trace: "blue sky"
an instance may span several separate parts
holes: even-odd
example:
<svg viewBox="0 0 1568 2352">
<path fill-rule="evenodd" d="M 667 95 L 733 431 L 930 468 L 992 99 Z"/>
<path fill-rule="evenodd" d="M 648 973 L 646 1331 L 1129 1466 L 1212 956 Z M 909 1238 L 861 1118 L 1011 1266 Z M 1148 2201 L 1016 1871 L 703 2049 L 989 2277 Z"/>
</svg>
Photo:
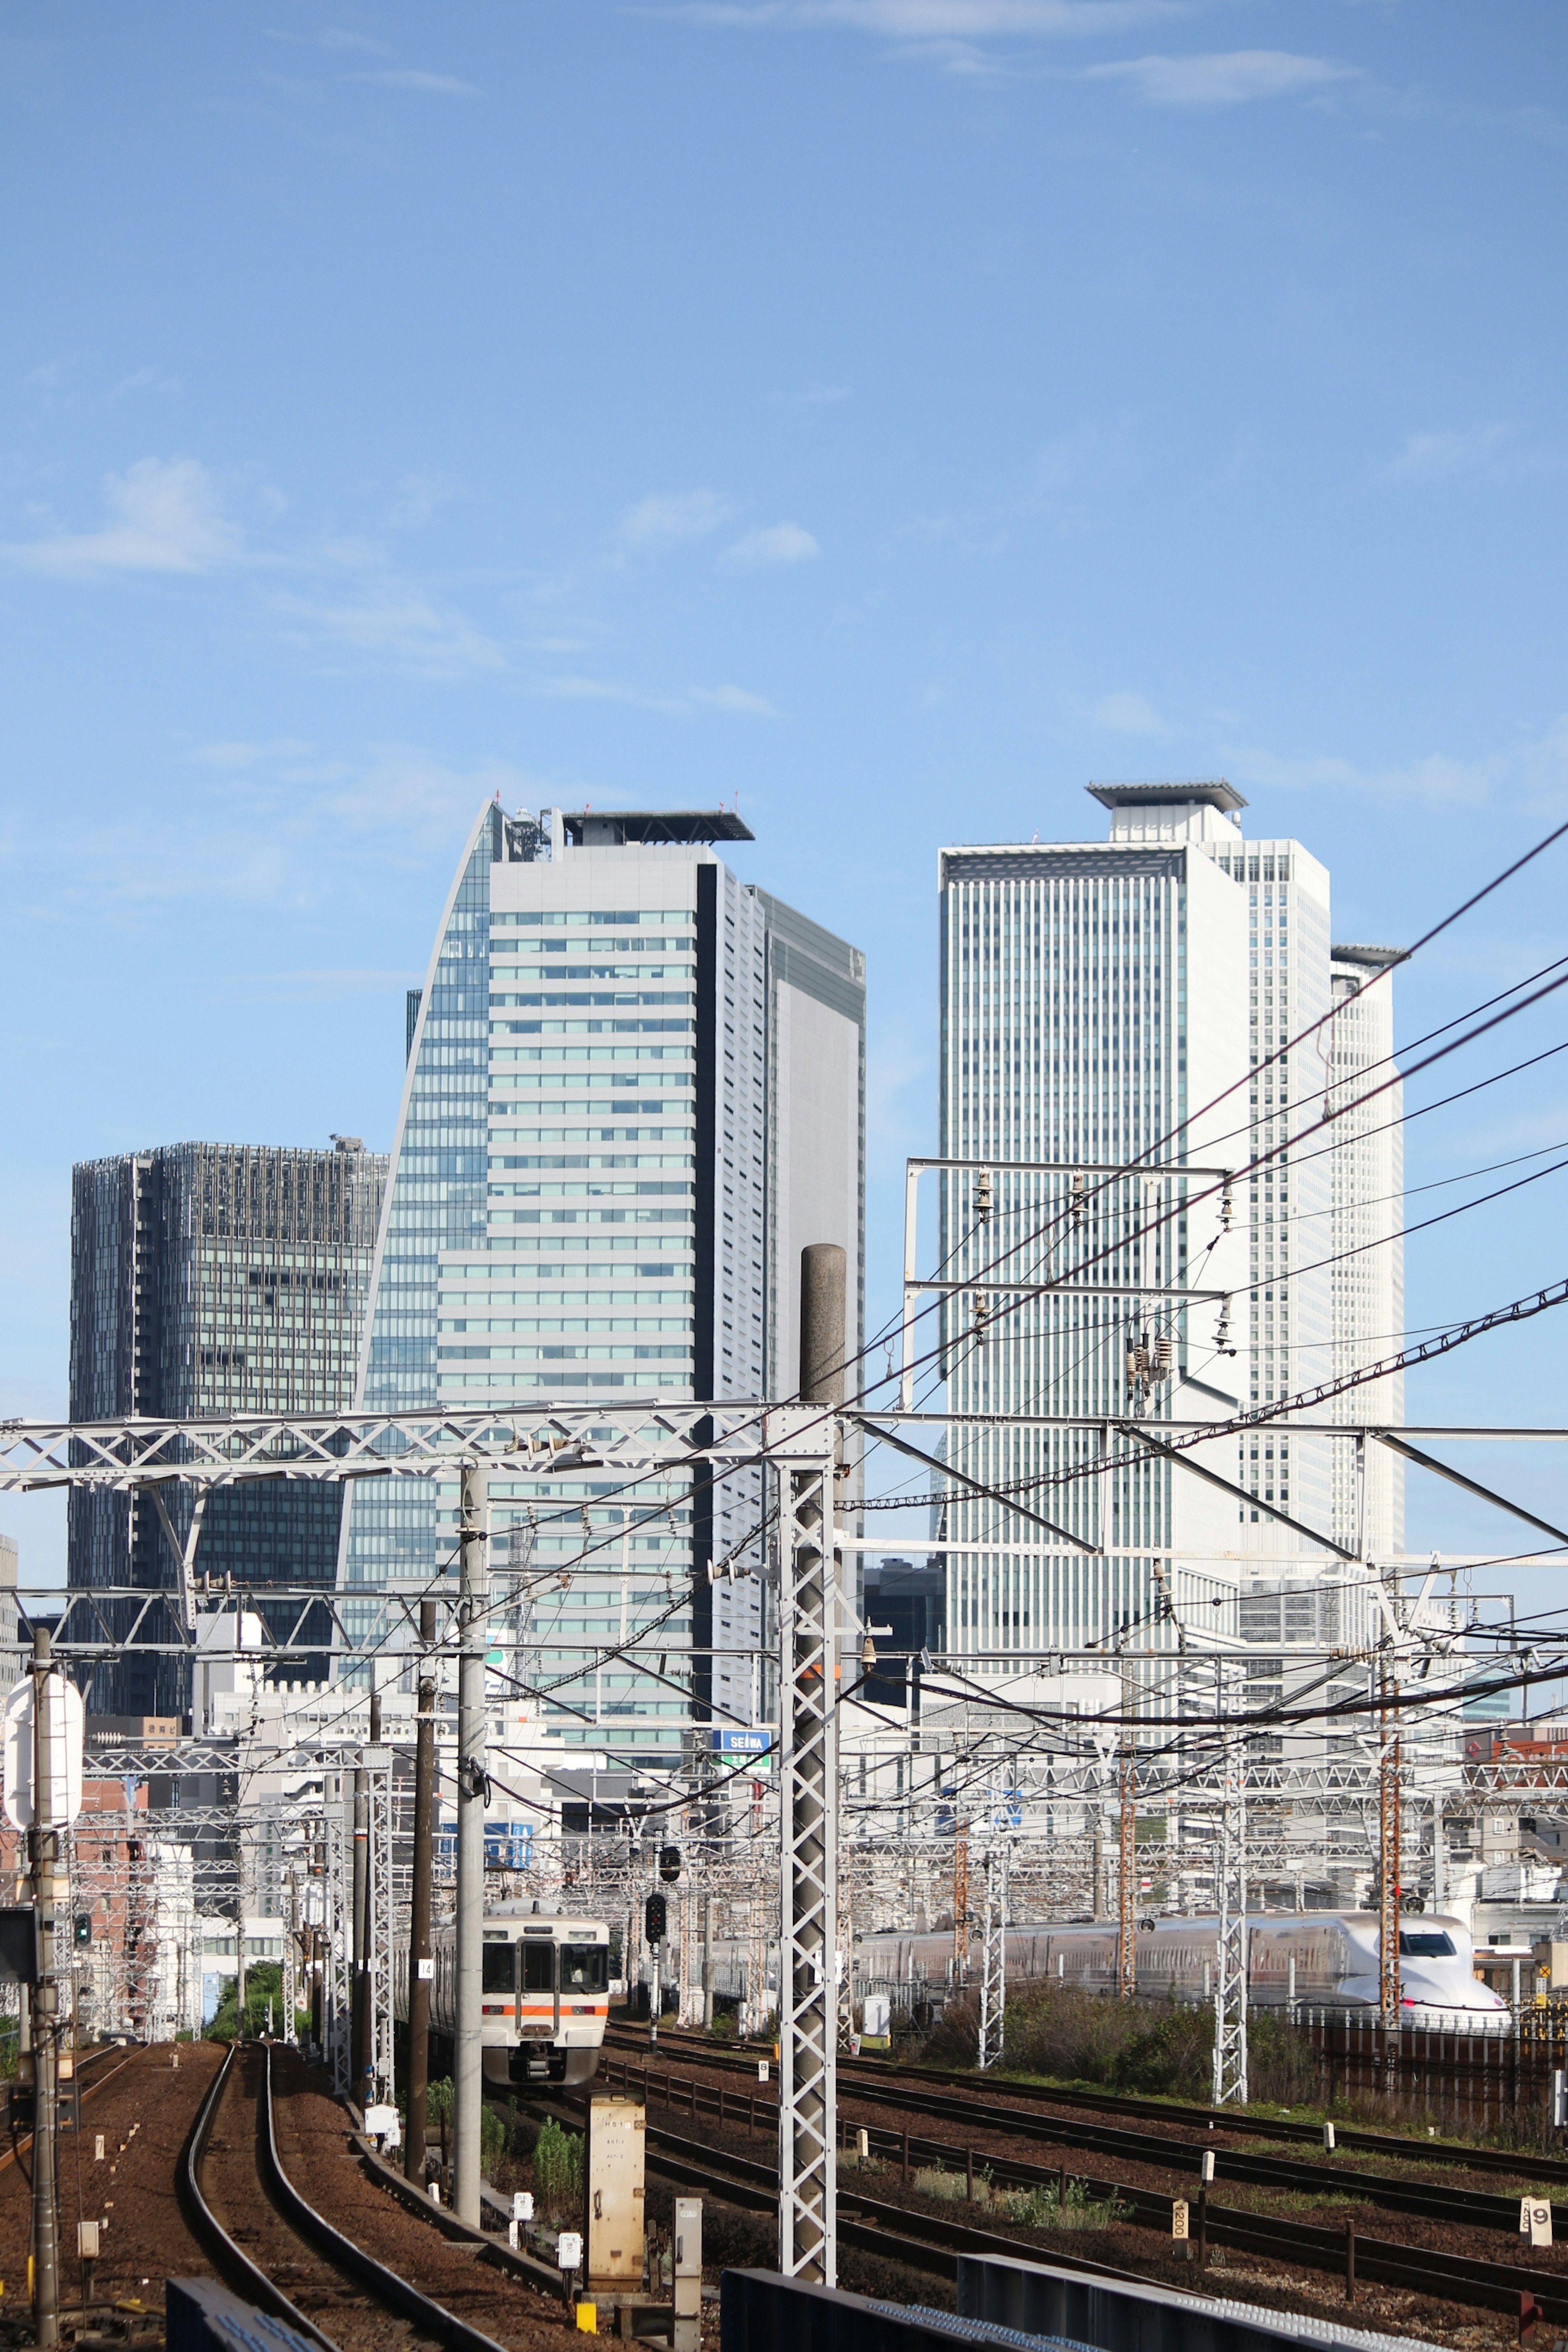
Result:
<svg viewBox="0 0 1568 2352">
<path fill-rule="evenodd" d="M 739 804 L 759 836 L 736 866 L 858 941 L 870 958 L 874 1306 L 890 1307 L 900 1159 L 934 1139 L 934 850 L 942 841 L 1099 834 L 1088 778 L 1225 773 L 1250 797 L 1255 830 L 1298 834 L 1332 867 L 1339 937 L 1404 940 L 1567 812 L 1563 183 L 1568 130 L 1561 10 L 1257 0 L 534 0 L 323 11 L 282 0 L 118 11 L 17 0 L 0 36 L 0 152 L 10 244 L 0 396 L 0 614 L 5 1118 L 0 1124 L 0 1412 L 64 1408 L 71 1160 L 184 1136 L 306 1143 L 345 1129 L 387 1144 L 402 1065 L 403 988 L 422 971 L 450 866 L 479 801 Z M 1409 1321 L 1439 1325 L 1563 1273 L 1561 1178 L 1411 1246 Z M 1559 952 L 1568 851 L 1561 849 L 1401 979 L 1402 1033 L 1413 1035 Z M 1559 1416 L 1568 1319 L 1546 1318 L 1411 1381 L 1412 1417 Z M 1568 1138 L 1568 1088 L 1555 1066 L 1411 1130 L 1414 1182 Z M 1412 1484 L 1412 1538 L 1448 1549 L 1518 1541 L 1509 1523 Z M 1510 1447 L 1474 1456 L 1476 1474 L 1568 1510 L 1556 1457 Z M 35 1574 L 60 1565 L 63 1514 L 0 1506 Z M 1550 1005 L 1464 1076 L 1565 1034 Z"/>
</svg>

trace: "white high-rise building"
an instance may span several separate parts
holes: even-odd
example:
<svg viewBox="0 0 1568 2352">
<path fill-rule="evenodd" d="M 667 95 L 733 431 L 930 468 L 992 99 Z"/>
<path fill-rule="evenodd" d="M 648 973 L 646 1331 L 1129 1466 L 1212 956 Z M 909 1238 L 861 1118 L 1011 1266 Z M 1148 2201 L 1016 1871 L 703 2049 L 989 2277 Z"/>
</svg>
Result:
<svg viewBox="0 0 1568 2352">
<path fill-rule="evenodd" d="M 865 979 L 861 953 L 729 871 L 713 845 L 753 837 L 731 812 L 508 814 L 484 809 L 458 866 L 423 991 L 410 993 L 406 1067 L 355 1403 L 371 1411 L 490 1404 L 512 1417 L 553 1404 L 787 1396 L 797 1383 L 798 1252 L 808 1242 L 837 1242 L 847 1251 L 851 1348 L 862 1339 Z M 507 1641 L 526 1662 L 542 1733 L 629 1764 L 673 1764 L 711 1706 L 721 1723 L 766 1719 L 759 1474 L 712 1482 L 683 1475 L 625 1493 L 614 1477 L 490 1478 L 496 1565 L 525 1561 L 531 1599 Z M 392 1479 L 354 1486 L 339 1562 L 345 1622 L 363 1638 L 392 1622 L 381 1594 L 417 1594 L 455 1560 L 456 1484 Z M 709 1567 L 733 1555 L 740 1576 L 710 1581 Z"/>
<path fill-rule="evenodd" d="M 1313 1578 L 1331 1556 L 1315 1533 L 1354 1547 L 1363 1509 L 1367 1559 L 1386 1559 L 1402 1539 L 1400 1472 L 1393 1456 L 1368 1466 L 1364 1492 L 1335 1465 L 1351 1448 L 1274 1424 L 1199 1449 L 1232 1496 L 1126 1444 L 1090 1476 L 1091 1433 L 984 1425 L 988 1412 L 1213 1419 L 1285 1398 L 1398 1345 L 1402 1301 L 1396 1088 L 1237 1182 L 1228 1231 L 1216 1206 L 1196 1168 L 1240 1169 L 1310 1124 L 1391 1047 L 1389 982 L 1357 994 L 1387 951 L 1331 949 L 1328 871 L 1298 841 L 1247 838 L 1240 793 L 1218 782 L 1090 786 L 1112 819 L 1110 842 L 952 848 L 942 852 L 942 1154 L 992 1163 L 989 1214 L 971 1172 L 944 1177 L 941 1255 L 952 1281 L 1067 1282 L 1015 1307 L 1003 1292 L 955 1291 L 942 1326 L 952 1407 L 977 1418 L 953 1429 L 952 1463 L 1101 1549 L 1099 1558 L 1056 1546 L 994 1503 L 950 1502 L 945 1532 L 951 1545 L 1007 1540 L 1007 1552 L 949 1551 L 947 1642 L 983 1670 L 1004 1671 L 1007 1651 L 1077 1647 L 1160 1620 L 1167 1597 L 1186 1627 L 1237 1633 L 1236 1592 L 1266 1571 Z M 1354 1391 L 1343 1416 L 1400 1418 L 1394 1382 L 1377 1403 Z M 1338 1016 L 1278 1061 L 1268 1058 L 1337 1007 Z M 1220 1289 L 1232 1300 L 1224 1329 L 1214 1304 L 1191 1295 Z M 1363 1605 L 1352 1595 L 1334 1620 L 1352 1633 Z M 1363 1239 L 1380 1243 L 1342 1269 L 1330 1262 Z M 1155 1234 L 1127 1238 L 1175 1209 Z M 1005 1161 L 1049 1164 L 1003 1174 Z"/>
<path fill-rule="evenodd" d="M 1403 1087 L 1394 1076 L 1394 1000 L 1389 968 L 1401 960 L 1397 950 L 1376 946 L 1338 945 L 1331 952 L 1335 1015 L 1329 1031 L 1331 1103 L 1335 1111 L 1333 1249 L 1341 1260 L 1332 1269 L 1332 1377 L 1338 1378 L 1398 1351 L 1404 1341 Z M 1354 1448 L 1341 1443 L 1336 1448 L 1332 1532 L 1368 1560 L 1384 1564 L 1404 1552 L 1405 1465 L 1384 1445 L 1369 1444 L 1359 1460 Z M 1331 1402 L 1334 1419 L 1399 1425 L 1404 1420 L 1404 1375 L 1396 1373 L 1345 1391 Z M 1305 1380 L 1320 1378 L 1308 1360 Z"/>
<path fill-rule="evenodd" d="M 967 1499 L 948 1504 L 947 1648 L 983 1673 L 1007 1673 L 1009 1654 L 1110 1643 L 1123 1627 L 1175 1644 L 1167 1600 L 1182 1622 L 1235 1633 L 1238 1507 L 1230 1496 L 1128 1441 L 1101 1466 L 1097 1431 L 987 1423 L 989 1414 L 1225 1419 L 1238 1403 L 1238 1359 L 1219 1351 L 1218 1303 L 1170 1294 L 1242 1292 L 1247 1277 L 1245 1193 L 1226 1203 L 1214 1180 L 1184 1171 L 1242 1165 L 1247 1151 L 1246 898 L 1215 862 L 1240 796 L 1220 784 L 1090 787 L 1113 817 L 1110 842 L 945 848 L 940 855 L 942 1016 L 941 1153 L 991 1168 L 988 1213 L 977 1169 L 943 1177 L 940 1257 L 949 1280 L 1026 1286 L 1017 1304 L 1002 1289 L 956 1290 L 943 1316 L 950 1404 L 957 1412 L 948 1460 L 1080 1539 L 1060 1542 L 999 1503 Z M 1201 1451 L 1224 1475 L 1235 1464 L 1235 1442 Z M 1061 1280 L 1063 1287 L 1028 1296 L 1026 1286 Z"/>
</svg>

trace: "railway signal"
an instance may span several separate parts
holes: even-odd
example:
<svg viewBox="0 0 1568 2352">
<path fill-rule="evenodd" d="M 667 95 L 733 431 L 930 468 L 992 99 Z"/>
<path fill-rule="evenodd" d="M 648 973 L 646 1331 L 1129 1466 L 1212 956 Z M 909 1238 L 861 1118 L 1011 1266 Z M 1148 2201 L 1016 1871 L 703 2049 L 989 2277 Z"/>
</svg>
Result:
<svg viewBox="0 0 1568 2352">
<path fill-rule="evenodd" d="M 657 1948 L 665 1939 L 668 1930 L 668 1900 L 661 1893 L 652 1892 L 646 1897 L 644 1912 L 645 1940 Z"/>
</svg>

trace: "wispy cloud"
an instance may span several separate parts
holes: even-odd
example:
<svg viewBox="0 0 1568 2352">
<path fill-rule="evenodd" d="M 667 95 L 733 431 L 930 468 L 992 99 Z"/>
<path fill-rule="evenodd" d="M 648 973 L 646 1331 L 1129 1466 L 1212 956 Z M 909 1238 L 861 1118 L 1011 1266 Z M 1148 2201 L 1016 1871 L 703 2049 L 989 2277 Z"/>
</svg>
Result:
<svg viewBox="0 0 1568 2352">
<path fill-rule="evenodd" d="M 242 551 L 240 530 L 225 510 L 216 477 L 199 461 L 190 457 L 137 460 L 122 474 L 107 476 L 102 488 L 109 519 L 100 530 L 90 532 L 50 534 L 5 546 L 0 552 L 29 569 L 65 578 L 86 578 L 116 572 L 199 573 L 237 560 Z"/>
<path fill-rule="evenodd" d="M 749 533 L 726 551 L 725 562 L 745 568 L 798 564 L 816 558 L 822 551 L 812 532 L 793 522 L 786 521 Z"/>
<path fill-rule="evenodd" d="M 1099 727 L 1112 732 L 1146 736 L 1159 736 L 1167 732 L 1165 723 L 1142 693 L 1131 689 L 1109 693 L 1089 708 L 1089 715 Z"/>
<path fill-rule="evenodd" d="M 691 21 L 726 27 L 763 28 L 770 26 L 844 28 L 905 41 L 963 41 L 1000 36 L 1081 36 L 1108 33 L 1131 25 L 1184 13 L 1178 0 L 688 0 L 669 12 Z"/>
<path fill-rule="evenodd" d="M 1386 470 L 1394 479 L 1409 482 L 1430 482 L 1471 478 L 1495 482 L 1517 481 L 1563 471 L 1565 461 L 1563 452 L 1527 445 L 1516 425 L 1495 422 L 1480 425 L 1431 430 L 1411 434 Z"/>
<path fill-rule="evenodd" d="M 689 699 L 700 706 L 735 715 L 774 718 L 781 715 L 775 705 L 764 698 L 733 685 L 723 685 L 711 688 L 693 688 Z"/>
<path fill-rule="evenodd" d="M 300 598 L 279 598 L 278 607 L 294 641 L 316 650 L 354 654 L 384 666 L 433 679 L 447 679 L 505 668 L 507 658 L 500 646 L 459 612 L 439 606 L 417 590 L 391 583 L 356 602 L 314 602 Z"/>
<path fill-rule="evenodd" d="M 1327 58 L 1274 50 L 1240 50 L 1231 52 L 1185 56 L 1148 56 L 1084 68 L 1083 79 L 1125 81 L 1146 103 L 1172 107 L 1206 107 L 1241 104 L 1306 93 L 1357 78 L 1357 69 Z"/>
<path fill-rule="evenodd" d="M 721 494 L 705 488 L 683 493 L 648 495 L 625 515 L 620 525 L 620 537 L 628 547 L 647 548 L 689 541 L 707 536 L 721 526 L 730 512 L 729 503 Z"/>
<path fill-rule="evenodd" d="M 484 94 L 477 86 L 451 76 L 416 68 L 388 68 L 355 75 L 353 79 L 387 87 L 422 93 L 453 97 L 479 97 Z"/>
<path fill-rule="evenodd" d="M 399 478 L 385 514 L 388 526 L 397 530 L 414 530 L 425 526 L 439 510 L 462 499 L 467 495 L 464 486 L 457 478 L 437 469 L 407 473 Z"/>
<path fill-rule="evenodd" d="M 761 696 L 730 683 L 710 688 L 696 687 L 663 695 L 619 681 L 578 674 L 563 674 L 542 681 L 538 690 L 554 698 L 616 703 L 655 711 L 669 717 L 688 717 L 700 710 L 714 710 L 738 716 L 775 718 L 781 715 L 775 705 Z"/>
<path fill-rule="evenodd" d="M 267 38 L 296 45 L 318 47 L 336 50 L 375 50 L 381 46 L 367 35 L 334 26 L 323 26 L 304 32 L 273 27 L 267 28 Z"/>
<path fill-rule="evenodd" d="M 1445 807 L 1479 807 L 1504 796 L 1510 806 L 1528 805 L 1558 810 L 1568 793 L 1568 716 L 1563 716 L 1537 734 L 1500 748 L 1468 756 L 1434 751 L 1391 763 L 1363 763 L 1343 754 L 1279 754 L 1263 747 L 1234 744 L 1221 746 L 1226 772 L 1241 785 L 1298 789 L 1346 789 Z"/>
</svg>

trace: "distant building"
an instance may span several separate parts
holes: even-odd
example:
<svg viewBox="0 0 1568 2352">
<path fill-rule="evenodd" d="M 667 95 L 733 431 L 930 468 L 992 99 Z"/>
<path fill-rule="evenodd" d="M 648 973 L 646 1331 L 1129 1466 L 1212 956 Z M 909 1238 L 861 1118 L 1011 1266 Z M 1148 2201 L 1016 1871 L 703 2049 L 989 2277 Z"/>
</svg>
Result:
<svg viewBox="0 0 1568 2352">
<path fill-rule="evenodd" d="M 16 1538 L 0 1533 L 0 1691 L 5 1690 L 16 1680 L 20 1668 L 18 1651 L 19 1629 L 18 1585 L 19 1581 L 19 1550 Z"/>
<path fill-rule="evenodd" d="M 74 1421 L 193 1418 L 270 1412 L 330 1412 L 352 1406 L 366 1293 L 388 1161 L 344 1136 L 327 1150 L 190 1143 L 81 1163 L 73 1171 L 70 1411 Z M 166 1528 L 153 1496 L 72 1487 L 68 1506 L 68 1581 L 75 1591 L 135 1587 L 178 1595 L 183 1576 L 233 1576 L 237 1584 L 333 1585 L 342 1491 L 335 1483 L 265 1481 L 210 1491 L 196 1525 L 197 1491 L 180 1484 L 162 1490 Z M 186 1714 L 190 1705 L 188 1659 L 132 1648 L 94 1673 L 90 1696 L 96 1712 L 132 1717 Z M 300 1606 L 284 1601 L 263 1609 L 278 1636 L 295 1628 Z M 104 1603 L 108 1622 L 129 1632 L 141 1603 L 122 1599 Z M 172 1622 L 159 1608 L 140 1627 L 145 1643 L 169 1641 Z"/>
<path fill-rule="evenodd" d="M 946 1570 L 940 1557 L 919 1565 L 900 1557 L 867 1559 L 864 1575 L 864 1622 L 872 1634 L 879 1667 L 867 1679 L 864 1696 L 874 1703 L 903 1705 L 906 1695 L 906 1661 L 940 1654 L 945 1647 L 944 1607 Z"/>
<path fill-rule="evenodd" d="M 837 1242 L 847 1251 L 850 1349 L 859 1345 L 863 1317 L 865 978 L 860 951 L 731 872 L 718 850 L 753 837 L 731 811 L 504 814 L 498 804 L 482 811 L 464 849 L 440 923 L 426 982 L 407 1009 L 407 1070 L 358 1392 L 363 1409 L 498 1408 L 526 1414 L 551 1405 L 787 1396 L 797 1383 L 799 1252 L 805 1243 Z M 675 1764 L 710 1710 L 749 1726 L 767 1713 L 760 1474 L 641 1483 L 628 1499 L 615 1478 L 490 1478 L 496 1560 L 533 1593 L 502 1632 L 545 1731 L 573 1745 L 613 1748 L 618 1765 Z M 354 1489 L 340 1568 L 345 1622 L 363 1640 L 387 1622 L 382 1593 L 422 1591 L 453 1556 L 457 1484 L 391 1480 Z"/>
</svg>

